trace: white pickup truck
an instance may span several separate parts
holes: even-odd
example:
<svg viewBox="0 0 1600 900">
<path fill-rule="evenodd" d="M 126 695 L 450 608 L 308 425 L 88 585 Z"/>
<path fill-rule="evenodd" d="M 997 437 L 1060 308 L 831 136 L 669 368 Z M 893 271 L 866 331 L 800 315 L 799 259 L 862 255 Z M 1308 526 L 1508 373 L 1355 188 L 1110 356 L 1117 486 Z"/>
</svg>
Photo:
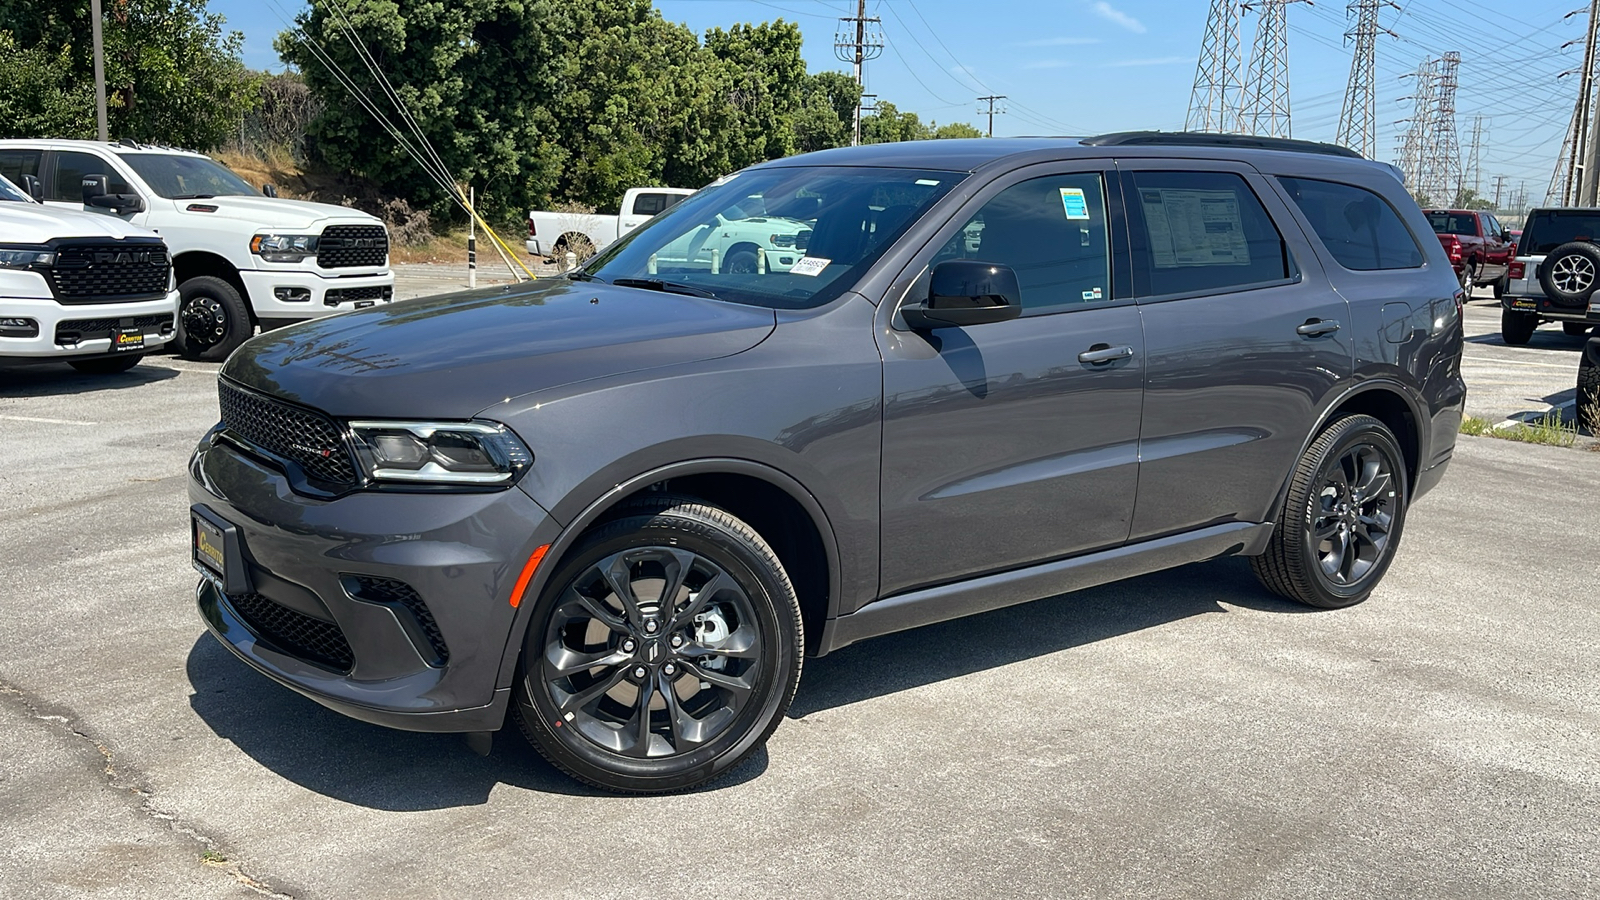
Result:
<svg viewBox="0 0 1600 900">
<path fill-rule="evenodd" d="M 187 357 L 214 361 L 223 359 L 259 327 L 265 329 L 392 300 L 394 279 L 388 264 L 388 234 L 380 219 L 346 207 L 279 199 L 269 185 L 258 191 L 230 170 L 203 154 L 126 142 L 14 139 L 0 141 L 0 173 L 51 207 L 91 212 L 157 231 L 168 244 L 182 300 L 176 345 Z"/>
<path fill-rule="evenodd" d="M 160 348 L 174 337 L 179 300 L 165 243 L 152 232 L 115 219 L 78 212 L 52 210 L 40 204 L 5 178 L 0 176 L 0 364 L 61 360 L 88 374 L 114 374 L 133 368 L 148 351 Z"/>
<path fill-rule="evenodd" d="M 527 215 L 528 232 L 526 246 L 527 252 L 536 257 L 560 257 L 571 251 L 581 260 L 600 250 L 656 215 L 675 205 L 695 191 L 681 188 L 651 187 L 630 189 L 625 192 L 619 215 L 609 215 L 553 211 L 529 211 Z"/>
</svg>

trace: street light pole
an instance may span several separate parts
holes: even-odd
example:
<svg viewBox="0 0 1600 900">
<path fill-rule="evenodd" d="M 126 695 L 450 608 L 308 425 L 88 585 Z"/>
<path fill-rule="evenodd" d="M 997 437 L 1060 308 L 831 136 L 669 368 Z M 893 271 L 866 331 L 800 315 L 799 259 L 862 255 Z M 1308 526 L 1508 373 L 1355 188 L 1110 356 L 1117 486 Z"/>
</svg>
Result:
<svg viewBox="0 0 1600 900">
<path fill-rule="evenodd" d="M 99 141 L 105 142 L 109 140 L 108 131 L 103 53 L 102 28 L 102 0 L 91 0 L 93 54 L 94 58 L 94 73 L 96 92 L 96 110 Z"/>
</svg>

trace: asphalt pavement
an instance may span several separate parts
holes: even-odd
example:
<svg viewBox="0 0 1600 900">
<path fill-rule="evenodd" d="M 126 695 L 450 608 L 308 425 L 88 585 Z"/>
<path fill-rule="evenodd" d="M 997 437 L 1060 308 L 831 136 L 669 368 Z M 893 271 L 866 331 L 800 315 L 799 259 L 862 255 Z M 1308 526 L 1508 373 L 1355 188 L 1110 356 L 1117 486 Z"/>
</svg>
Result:
<svg viewBox="0 0 1600 900">
<path fill-rule="evenodd" d="M 859 644 L 808 664 L 793 710 L 764 750 L 723 781 L 688 795 L 632 799 L 592 792 L 550 768 L 511 731 L 482 759 L 455 737 L 394 732 L 338 716 L 256 675 L 207 636 L 194 609 L 183 466 L 194 440 L 217 419 L 213 367 L 166 357 L 108 379 L 48 366 L 0 371 L 0 897 L 747 897 L 1592 897 L 1600 895 L 1600 673 L 1597 669 L 1600 454 L 1465 437 L 1441 486 L 1413 507 L 1397 561 L 1370 601 L 1344 611 L 1310 611 L 1266 595 L 1240 559 L 1219 560 Z M 1506 409 L 1555 394 L 1556 374 L 1520 363 L 1576 359 L 1563 347 L 1499 348 L 1487 340 L 1469 347 L 1468 360 L 1531 379 L 1506 389 Z"/>
</svg>

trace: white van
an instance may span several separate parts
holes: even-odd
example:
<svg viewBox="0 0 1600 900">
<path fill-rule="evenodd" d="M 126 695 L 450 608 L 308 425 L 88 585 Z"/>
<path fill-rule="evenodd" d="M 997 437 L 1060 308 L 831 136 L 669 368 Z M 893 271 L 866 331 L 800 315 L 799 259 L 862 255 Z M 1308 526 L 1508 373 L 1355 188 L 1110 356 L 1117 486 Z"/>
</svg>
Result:
<svg viewBox="0 0 1600 900">
<path fill-rule="evenodd" d="M 110 217 L 47 208 L 0 176 L 0 363 L 61 360 L 86 373 L 109 374 L 130 370 L 148 352 L 166 345 L 175 335 L 179 298 L 166 244 L 153 232 Z"/>
<path fill-rule="evenodd" d="M 51 207 L 93 212 L 154 230 L 167 241 L 182 298 L 177 346 L 189 358 L 221 361 L 259 326 L 265 330 L 302 320 L 389 301 L 394 296 L 386 230 L 380 219 L 342 206 L 278 199 L 270 185 L 258 191 L 223 165 L 202 154 L 129 142 L 14 139 L 0 141 L 0 172 Z"/>
</svg>

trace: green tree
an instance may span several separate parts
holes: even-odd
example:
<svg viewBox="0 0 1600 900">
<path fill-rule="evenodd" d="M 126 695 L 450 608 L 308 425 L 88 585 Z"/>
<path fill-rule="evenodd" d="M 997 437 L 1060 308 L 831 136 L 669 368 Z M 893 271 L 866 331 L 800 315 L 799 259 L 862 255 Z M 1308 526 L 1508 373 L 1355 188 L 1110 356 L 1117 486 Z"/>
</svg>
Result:
<svg viewBox="0 0 1600 900">
<path fill-rule="evenodd" d="M 935 127 L 934 126 L 931 137 L 937 139 L 980 138 L 984 136 L 984 132 L 970 124 L 957 122 Z"/>
<path fill-rule="evenodd" d="M 238 127 L 242 117 L 259 102 L 259 77 L 245 68 L 239 58 L 242 35 L 223 32 L 223 17 L 207 12 L 204 0 L 107 0 L 103 24 L 109 133 L 113 136 L 206 149 L 217 146 Z M 36 137 L 93 137 L 96 129 L 93 96 L 93 70 L 89 0 L 0 0 L 0 26 L 11 30 L 11 49 L 3 50 L 6 98 L 0 108 L 23 111 L 22 115 L 0 115 L 0 135 Z"/>
</svg>

